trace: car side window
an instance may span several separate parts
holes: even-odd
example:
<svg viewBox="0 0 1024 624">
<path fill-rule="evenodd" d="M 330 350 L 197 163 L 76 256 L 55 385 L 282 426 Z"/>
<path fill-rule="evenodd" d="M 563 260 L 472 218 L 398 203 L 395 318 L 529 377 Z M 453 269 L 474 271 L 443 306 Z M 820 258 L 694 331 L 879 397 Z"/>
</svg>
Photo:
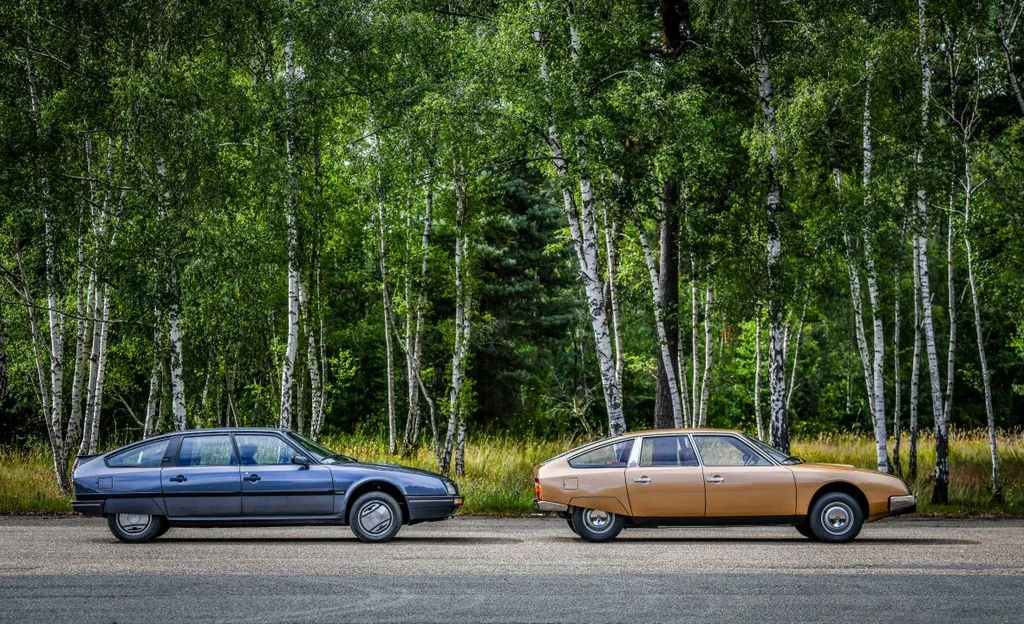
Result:
<svg viewBox="0 0 1024 624">
<path fill-rule="evenodd" d="M 756 452 L 748 445 L 735 437 L 722 435 L 695 435 L 694 439 L 701 458 L 705 466 L 725 467 L 730 466 L 769 466 L 772 464 Z"/>
<path fill-rule="evenodd" d="M 107 460 L 108 466 L 115 467 L 159 467 L 161 463 L 170 440 L 168 439 L 161 440 L 135 447 L 117 454 Z"/>
<path fill-rule="evenodd" d="M 237 462 L 231 440 L 229 435 L 217 435 L 215 436 L 191 436 L 183 439 L 178 459 L 178 466 L 236 466 Z"/>
<path fill-rule="evenodd" d="M 235 435 L 235 440 L 238 446 L 240 465 L 275 465 L 290 464 L 293 456 L 297 454 L 292 447 L 276 436 L 270 435 Z"/>
<path fill-rule="evenodd" d="M 697 467 L 699 463 L 688 436 L 682 435 L 680 436 L 667 436 L 645 437 L 642 443 L 640 462 L 641 467 L 663 467 L 667 466 L 682 467 Z"/>
<path fill-rule="evenodd" d="M 632 438 L 602 446 L 584 453 L 569 460 L 570 467 L 578 468 L 593 468 L 626 467 L 634 441 Z"/>
</svg>

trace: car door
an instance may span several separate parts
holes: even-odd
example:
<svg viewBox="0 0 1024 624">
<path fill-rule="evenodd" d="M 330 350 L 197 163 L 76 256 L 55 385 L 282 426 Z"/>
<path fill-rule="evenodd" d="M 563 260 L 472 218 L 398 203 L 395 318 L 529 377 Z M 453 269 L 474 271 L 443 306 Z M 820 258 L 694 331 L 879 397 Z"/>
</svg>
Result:
<svg viewBox="0 0 1024 624">
<path fill-rule="evenodd" d="M 785 466 L 775 465 L 756 451 L 738 436 L 727 434 L 694 434 L 693 439 L 703 466 L 705 485 L 706 516 L 724 518 L 775 518 L 790 517 L 795 514 L 796 500 L 795 480 L 791 470 Z"/>
<path fill-rule="evenodd" d="M 306 455 L 281 437 L 272 433 L 262 434 L 235 434 L 234 438 L 238 448 L 242 475 L 242 517 L 281 516 L 324 516 L 334 514 L 334 485 L 331 470 L 326 466 L 312 463 Z M 292 462 L 295 456 L 306 458 L 306 465 L 300 465 Z"/>
<path fill-rule="evenodd" d="M 238 517 L 241 513 L 241 477 L 235 451 L 229 434 L 213 435 L 191 435 L 183 437 L 175 464 L 161 468 L 161 479 L 165 504 L 170 518 L 193 518 Z"/>
<path fill-rule="evenodd" d="M 666 518 L 703 517 L 705 513 L 705 483 L 702 469 L 694 452 L 691 439 L 688 435 L 664 435 L 660 436 L 643 436 L 638 464 L 629 466 L 626 471 L 626 481 L 632 513 L 635 517 Z"/>
</svg>

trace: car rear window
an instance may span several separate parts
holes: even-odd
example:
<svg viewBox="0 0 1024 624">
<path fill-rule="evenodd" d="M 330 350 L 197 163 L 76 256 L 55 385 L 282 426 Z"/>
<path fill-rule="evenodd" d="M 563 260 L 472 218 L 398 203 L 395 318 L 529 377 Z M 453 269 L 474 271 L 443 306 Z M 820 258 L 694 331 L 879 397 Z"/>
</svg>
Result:
<svg viewBox="0 0 1024 624">
<path fill-rule="evenodd" d="M 578 468 L 595 468 L 626 467 L 634 441 L 632 438 L 627 440 L 622 440 L 608 444 L 586 452 L 569 460 L 570 467 Z"/>
<path fill-rule="evenodd" d="M 144 444 L 118 453 L 107 459 L 108 466 L 115 467 L 155 467 L 160 466 L 170 439 L 162 439 L 148 444 Z"/>
</svg>

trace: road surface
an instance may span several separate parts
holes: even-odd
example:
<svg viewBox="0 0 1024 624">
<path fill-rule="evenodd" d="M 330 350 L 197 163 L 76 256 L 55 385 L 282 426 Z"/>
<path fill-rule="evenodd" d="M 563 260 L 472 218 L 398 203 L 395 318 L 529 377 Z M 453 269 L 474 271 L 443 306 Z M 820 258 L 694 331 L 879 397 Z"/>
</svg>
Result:
<svg viewBox="0 0 1024 624">
<path fill-rule="evenodd" d="M 7 622 L 403 622 L 749 622 L 1024 621 L 1024 521 L 892 519 L 869 525 L 852 545 L 823 545 L 800 537 L 792 527 L 627 530 L 612 544 L 589 544 L 576 539 L 559 518 L 459 518 L 441 523 L 405 527 L 392 544 L 362 545 L 343 527 L 252 529 L 174 529 L 152 544 L 132 545 L 116 542 L 101 519 L 0 517 L 0 621 Z"/>
</svg>

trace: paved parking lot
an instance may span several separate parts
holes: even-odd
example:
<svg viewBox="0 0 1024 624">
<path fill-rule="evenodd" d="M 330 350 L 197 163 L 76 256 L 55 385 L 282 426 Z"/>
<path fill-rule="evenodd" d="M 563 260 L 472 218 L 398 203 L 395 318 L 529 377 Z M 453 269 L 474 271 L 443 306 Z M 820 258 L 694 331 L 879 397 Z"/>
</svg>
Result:
<svg viewBox="0 0 1024 624">
<path fill-rule="evenodd" d="M 823 545 L 801 538 L 792 527 L 628 530 L 611 544 L 589 544 L 578 540 L 558 518 L 459 518 L 446 522 L 405 528 L 392 544 L 362 545 L 343 527 L 259 529 L 174 529 L 152 544 L 132 545 L 116 542 L 101 519 L 0 517 L 0 621 L 115 622 L 144 620 L 210 622 L 345 621 L 461 622 L 794 621 L 1020 621 L 1024 588 L 1024 521 L 894 519 L 866 526 L 859 540 L 847 545 Z"/>
</svg>

